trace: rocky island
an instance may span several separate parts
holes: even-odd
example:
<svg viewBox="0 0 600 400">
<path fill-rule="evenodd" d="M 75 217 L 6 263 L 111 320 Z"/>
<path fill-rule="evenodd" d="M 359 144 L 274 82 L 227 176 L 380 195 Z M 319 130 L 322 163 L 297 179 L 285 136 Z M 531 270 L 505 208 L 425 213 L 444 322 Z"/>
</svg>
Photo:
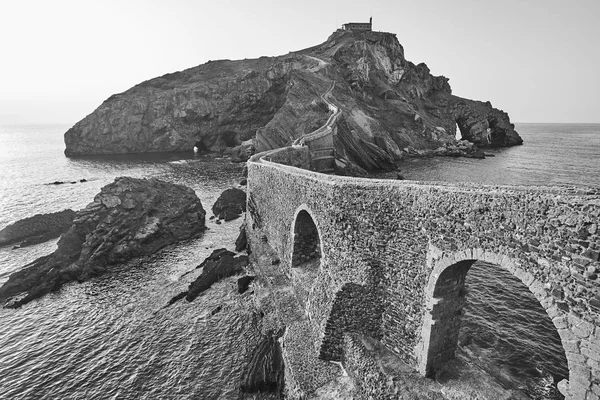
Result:
<svg viewBox="0 0 600 400">
<path fill-rule="evenodd" d="M 227 152 L 243 159 L 252 150 L 263 151 L 289 145 L 302 136 L 320 127 L 328 118 L 328 105 L 319 97 L 330 89 L 336 105 L 342 111 L 333 145 L 337 159 L 367 170 L 393 169 L 394 162 L 406 155 L 436 151 L 436 155 L 457 150 L 456 132 L 459 127 L 461 138 L 482 148 L 518 145 L 522 142 L 507 114 L 488 103 L 462 98 L 453 94 L 447 78 L 442 76 L 433 76 L 425 63 L 416 65 L 404 58 L 404 50 L 394 33 L 368 31 L 337 30 L 322 44 L 281 56 L 236 61 L 219 60 L 143 82 L 122 93 L 111 96 L 93 112 L 65 133 L 66 156 L 98 154 L 189 151 L 195 147 L 198 151 Z"/>
</svg>

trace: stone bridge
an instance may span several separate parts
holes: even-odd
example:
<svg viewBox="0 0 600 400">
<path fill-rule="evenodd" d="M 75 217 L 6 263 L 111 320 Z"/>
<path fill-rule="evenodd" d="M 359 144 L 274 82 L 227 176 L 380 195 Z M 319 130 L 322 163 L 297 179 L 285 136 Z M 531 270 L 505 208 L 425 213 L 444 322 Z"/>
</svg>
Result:
<svg viewBox="0 0 600 400">
<path fill-rule="evenodd" d="M 461 311 L 465 301 L 464 281 L 470 266 L 478 259 L 508 271 L 521 280 L 544 308 L 560 336 L 568 364 L 569 379 L 561 382 L 559 388 L 568 399 L 598 399 L 600 395 L 600 229 L 600 193 L 597 189 L 585 190 L 562 188 L 487 186 L 474 184 L 452 184 L 366 179 L 326 175 L 310 171 L 310 151 L 305 147 L 290 147 L 255 156 L 248 163 L 248 203 L 247 230 L 252 255 L 256 262 L 259 300 L 268 315 L 274 315 L 287 326 L 283 342 L 288 390 L 297 394 L 309 392 L 319 379 L 325 380 L 331 361 L 340 361 L 350 373 L 357 368 L 352 362 L 356 346 L 349 333 L 359 334 L 376 339 L 425 376 L 430 376 L 455 355 Z"/>
</svg>

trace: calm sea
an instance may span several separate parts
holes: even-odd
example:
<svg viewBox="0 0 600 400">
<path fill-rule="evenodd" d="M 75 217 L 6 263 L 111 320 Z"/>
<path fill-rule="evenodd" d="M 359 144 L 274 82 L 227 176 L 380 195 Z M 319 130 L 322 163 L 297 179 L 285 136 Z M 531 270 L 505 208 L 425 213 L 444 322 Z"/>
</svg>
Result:
<svg viewBox="0 0 600 400">
<path fill-rule="evenodd" d="M 235 382 L 239 379 L 241 362 L 260 337 L 249 315 L 250 298 L 235 294 L 235 278 L 225 279 L 193 303 L 180 302 L 169 308 L 162 308 L 171 297 L 185 289 L 199 272 L 183 275 L 198 264 L 215 248 L 225 246 L 231 248 L 240 224 L 240 220 L 220 225 L 208 222 L 209 229 L 202 238 L 166 248 L 156 254 L 117 268 L 117 272 L 82 284 L 69 284 L 60 291 L 28 304 L 17 310 L 0 309 L 0 399 L 235 399 Z M 194 157 L 193 153 L 68 159 L 64 157 L 62 135 L 70 126 L 45 125 L 41 126 L 0 126 L 0 228 L 13 221 L 38 213 L 83 208 L 102 187 L 118 176 L 156 177 L 193 187 L 208 211 L 222 190 L 238 182 L 242 166 L 225 160 Z M 490 265 L 473 266 L 468 278 L 469 301 L 461 332 L 460 356 L 477 365 L 497 381 L 509 388 L 520 388 L 532 398 L 559 398 L 551 383 L 567 376 L 566 363 L 559 339 L 550 321 L 537 302 L 520 282 L 497 270 L 495 280 L 490 280 Z M 517 126 L 525 141 L 525 146 L 491 151 L 495 156 L 483 160 L 446 158 L 412 159 L 401 165 L 402 173 L 407 179 L 486 182 L 496 184 L 531 184 L 600 185 L 600 125 L 522 124 Z M 9 274 L 23 265 L 54 250 L 56 241 L 21 249 L 0 248 L 0 284 L 6 281 Z M 60 185 L 48 185 L 54 181 L 77 182 Z"/>
</svg>

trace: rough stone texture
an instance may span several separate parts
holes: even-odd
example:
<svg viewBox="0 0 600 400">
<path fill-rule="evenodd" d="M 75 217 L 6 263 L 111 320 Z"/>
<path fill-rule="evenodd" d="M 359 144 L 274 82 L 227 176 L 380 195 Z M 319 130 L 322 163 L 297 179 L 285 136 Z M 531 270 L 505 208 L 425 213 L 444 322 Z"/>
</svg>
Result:
<svg viewBox="0 0 600 400">
<path fill-rule="evenodd" d="M 330 361 L 342 361 L 343 355 L 344 340 L 343 335 L 347 333 L 357 333 L 381 340 L 382 335 L 381 328 L 381 321 L 383 310 L 383 303 L 380 290 L 374 285 L 363 286 L 350 283 L 345 285 L 336 296 L 325 329 L 325 333 L 320 351 L 320 358 Z"/>
<path fill-rule="evenodd" d="M 523 143 L 506 113 L 492 107 L 490 103 L 468 100 L 453 95 L 447 77 L 432 75 L 425 64 L 414 64 L 404 58 L 404 50 L 394 34 L 381 32 L 352 32 L 340 30 L 334 33 L 322 44 L 282 56 L 236 61 L 220 60 L 146 81 L 120 94 L 113 95 L 89 115 L 65 133 L 66 155 L 172 151 L 190 151 L 195 146 L 201 151 L 226 151 L 242 161 L 255 149 L 260 152 L 290 145 L 304 135 L 316 131 L 326 123 L 330 111 L 321 96 L 330 90 L 330 101 L 343 113 L 337 134 L 326 140 L 327 151 L 319 144 L 320 153 L 313 156 L 321 159 L 319 169 L 332 167 L 331 141 L 336 156 L 364 169 L 388 169 L 410 149 L 431 150 L 454 144 L 457 123 L 464 138 L 481 146 L 508 146 Z"/>
<path fill-rule="evenodd" d="M 119 177 L 112 183 L 102 188 L 100 193 L 96 195 L 93 202 L 77 213 L 72 225 L 59 241 L 57 250 L 52 254 L 38 259 L 10 276 L 9 280 L 0 288 L 0 301 L 4 302 L 12 296 L 19 295 L 17 299 L 10 302 L 9 306 L 18 306 L 51 291 L 58 290 L 64 283 L 75 280 L 84 281 L 108 271 L 110 265 L 142 255 L 152 253 L 166 245 L 192 237 L 203 231 L 205 220 L 205 212 L 198 198 L 192 189 L 156 179 L 140 179 L 125 177 Z"/>
<path fill-rule="evenodd" d="M 212 213 L 220 219 L 224 219 L 227 221 L 235 219 L 239 217 L 241 213 L 246 211 L 246 192 L 237 188 L 229 188 L 222 192 L 212 207 Z"/>
<path fill-rule="evenodd" d="M 374 180 L 325 175 L 265 161 L 252 158 L 248 165 L 249 196 L 248 237 L 255 258 L 262 254 L 261 247 L 267 245 L 280 262 L 275 266 L 255 272 L 262 283 L 271 279 L 272 283 L 258 288 L 289 293 L 298 293 L 295 286 L 302 286 L 307 298 L 293 306 L 293 301 L 287 298 L 285 307 L 272 306 L 279 318 L 287 324 L 302 320 L 319 350 L 338 294 L 346 284 L 372 285 L 373 270 L 377 267 L 380 278 L 375 286 L 384 293 L 381 298 L 383 311 L 380 328 L 382 343 L 423 374 L 434 372 L 453 353 L 455 333 L 463 300 L 462 280 L 474 260 L 482 260 L 508 270 L 529 288 L 553 321 L 562 340 L 569 366 L 569 382 L 561 386 L 569 398 L 583 398 L 600 384 L 596 361 L 600 358 L 600 283 L 598 278 L 600 241 L 596 225 L 600 214 L 600 194 L 597 189 L 489 186 L 474 184 L 437 184 L 408 181 Z M 292 264 L 295 219 L 301 210 L 305 210 L 313 220 L 319 234 L 321 254 L 317 271 L 310 279 L 298 280 Z M 275 303 L 287 297 L 274 297 Z"/>
<path fill-rule="evenodd" d="M 44 214 L 37 214 L 31 217 L 25 218 L 7 226 L 0 231 L 0 246 L 20 242 L 21 247 L 43 242 L 59 236 L 69 229 L 76 214 L 73 210 L 68 209 L 59 212 Z"/>
</svg>

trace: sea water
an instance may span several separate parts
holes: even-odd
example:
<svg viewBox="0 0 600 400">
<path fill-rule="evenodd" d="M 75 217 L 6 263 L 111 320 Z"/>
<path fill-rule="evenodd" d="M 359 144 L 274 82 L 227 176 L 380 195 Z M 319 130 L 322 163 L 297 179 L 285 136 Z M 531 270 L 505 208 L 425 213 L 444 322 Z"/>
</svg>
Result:
<svg viewBox="0 0 600 400">
<path fill-rule="evenodd" d="M 93 398 L 136 399 L 234 399 L 243 361 L 260 338 L 250 312 L 250 295 L 241 296 L 236 293 L 234 278 L 225 279 L 193 302 L 181 301 L 168 308 L 164 307 L 171 297 L 185 290 L 199 271 L 187 274 L 215 248 L 232 246 L 240 224 L 239 220 L 218 225 L 209 221 L 207 231 L 201 238 L 170 246 L 151 256 L 142 258 L 116 268 L 116 272 L 82 284 L 72 283 L 53 293 L 15 310 L 0 309 L 0 399 L 89 399 Z M 155 177 L 192 187 L 208 211 L 222 190 L 238 183 L 242 167 L 227 160 L 196 156 L 192 153 L 65 158 L 62 136 L 69 125 L 0 126 L 0 228 L 11 222 L 35 214 L 85 207 L 102 187 L 118 176 Z M 468 302 L 461 330 L 459 355 L 474 363 L 508 388 L 522 388 L 532 399 L 561 398 L 551 383 L 567 377 L 566 362 L 555 328 L 537 301 L 520 282 L 508 274 L 486 265 L 475 265 L 467 276 Z M 476 182 L 498 184 L 598 186 L 600 173 L 600 125 L 524 124 L 516 126 L 526 142 L 523 146 L 488 151 L 496 156 L 484 160 L 443 158 L 413 159 L 401 164 L 401 173 L 408 179 Z M 0 285 L 7 280 L 9 274 L 31 261 L 54 250 L 55 240 L 23 249 L 0 248 Z"/>
</svg>

